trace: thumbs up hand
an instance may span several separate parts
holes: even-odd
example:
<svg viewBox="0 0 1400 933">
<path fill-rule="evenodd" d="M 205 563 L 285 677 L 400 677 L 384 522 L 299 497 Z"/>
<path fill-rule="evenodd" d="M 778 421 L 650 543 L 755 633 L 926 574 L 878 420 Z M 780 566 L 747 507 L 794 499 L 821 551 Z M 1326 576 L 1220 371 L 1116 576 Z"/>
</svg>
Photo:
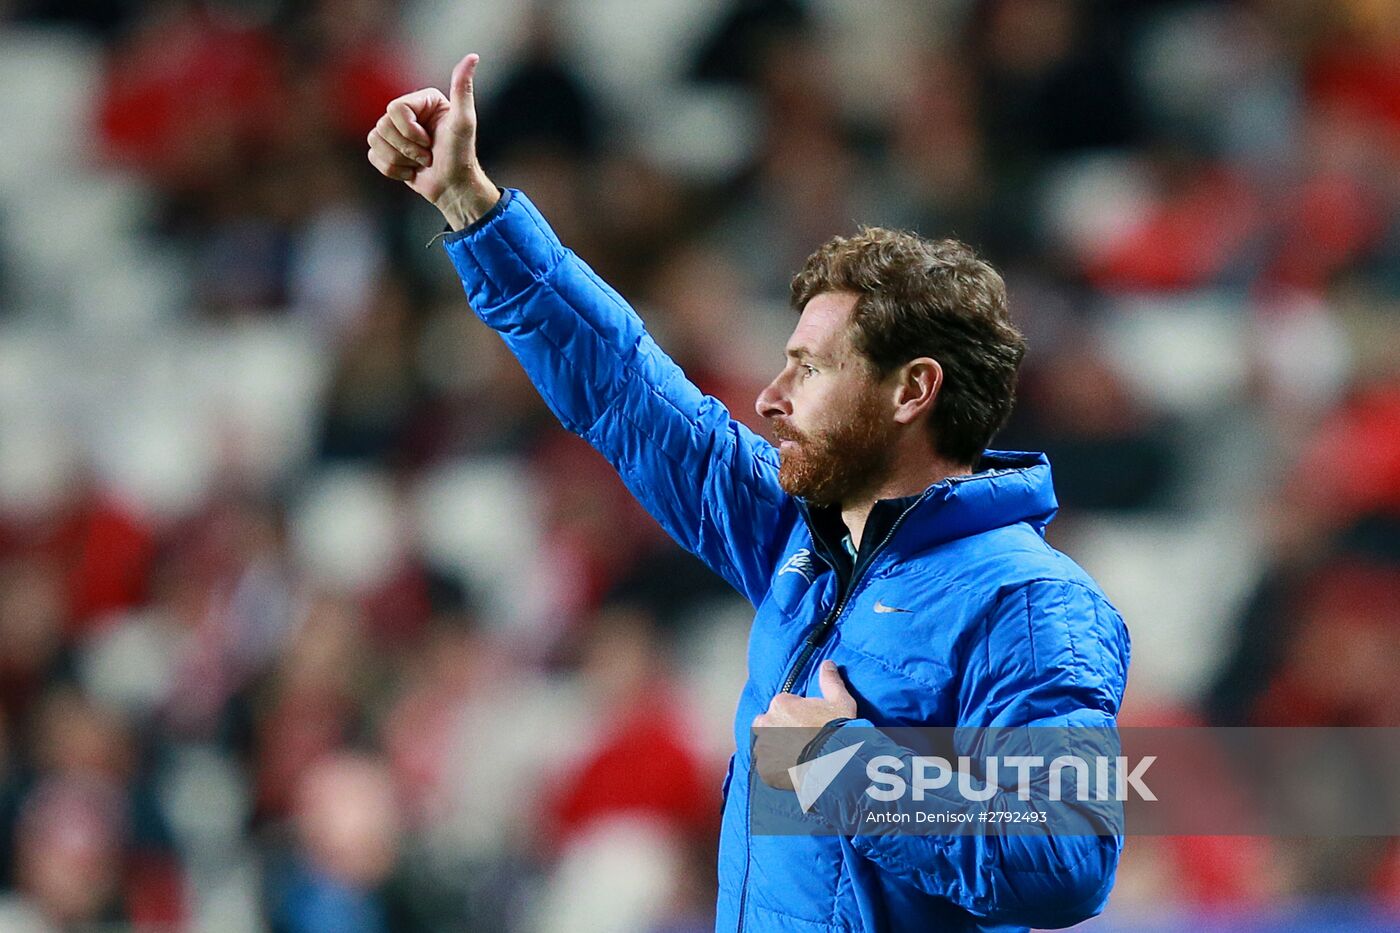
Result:
<svg viewBox="0 0 1400 933">
<path fill-rule="evenodd" d="M 477 118 L 474 99 L 474 75 L 480 57 L 474 53 L 464 57 L 454 69 L 448 96 L 436 88 L 425 88 L 400 97 L 391 102 L 368 135 L 368 159 L 384 176 L 401 181 L 439 209 L 453 229 L 460 230 L 485 214 L 496 202 L 500 194 L 481 168 L 476 153 Z"/>
<path fill-rule="evenodd" d="M 789 693 L 780 693 L 774 696 L 767 711 L 754 719 L 754 765 L 765 784 L 780 789 L 792 789 L 789 769 L 798 764 L 798 756 L 823 726 L 835 719 L 855 718 L 857 714 L 856 700 L 849 693 L 834 661 L 825 660 L 819 670 L 820 698 L 799 696 Z"/>
</svg>

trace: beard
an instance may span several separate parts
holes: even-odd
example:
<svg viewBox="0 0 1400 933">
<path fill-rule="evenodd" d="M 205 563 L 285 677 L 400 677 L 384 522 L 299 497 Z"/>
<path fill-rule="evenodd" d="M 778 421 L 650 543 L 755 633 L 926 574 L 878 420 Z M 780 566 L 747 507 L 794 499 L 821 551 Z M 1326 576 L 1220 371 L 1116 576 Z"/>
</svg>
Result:
<svg viewBox="0 0 1400 933">
<path fill-rule="evenodd" d="M 781 441 L 792 441 L 796 446 L 781 453 L 779 476 L 780 486 L 789 494 L 804 498 L 815 505 L 838 505 L 875 489 L 888 470 L 894 425 L 883 418 L 881 401 L 872 393 L 858 398 L 831 426 L 819 432 L 805 433 L 785 423 L 776 423 L 772 432 Z"/>
</svg>

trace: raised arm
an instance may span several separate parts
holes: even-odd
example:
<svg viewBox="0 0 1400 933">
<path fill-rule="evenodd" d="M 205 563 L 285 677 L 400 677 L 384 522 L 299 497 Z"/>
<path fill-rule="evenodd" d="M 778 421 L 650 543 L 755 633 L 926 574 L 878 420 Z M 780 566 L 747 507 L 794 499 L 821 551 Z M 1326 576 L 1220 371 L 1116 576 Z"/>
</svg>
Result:
<svg viewBox="0 0 1400 933">
<path fill-rule="evenodd" d="M 454 69 L 449 97 L 430 87 L 394 100 L 369 136 L 369 160 L 382 174 L 401 181 L 439 208 L 454 232 L 444 242 L 476 314 L 503 337 L 563 426 L 589 441 L 616 468 L 634 495 L 680 544 L 698 556 L 756 605 L 763 599 L 782 546 L 797 519 L 796 507 L 777 484 L 777 451 L 732 417 L 720 402 L 701 393 L 651 339 L 638 315 L 578 257 L 562 245 L 534 206 L 518 191 L 499 192 L 476 160 L 476 118 L 472 86 L 478 56 L 469 54 Z"/>
</svg>

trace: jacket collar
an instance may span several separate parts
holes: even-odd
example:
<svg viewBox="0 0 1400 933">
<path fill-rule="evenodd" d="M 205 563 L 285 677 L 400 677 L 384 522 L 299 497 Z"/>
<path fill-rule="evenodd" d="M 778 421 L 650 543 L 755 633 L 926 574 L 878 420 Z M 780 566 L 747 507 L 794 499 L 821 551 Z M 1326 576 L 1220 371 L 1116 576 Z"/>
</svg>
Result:
<svg viewBox="0 0 1400 933">
<path fill-rule="evenodd" d="M 879 500 L 872 510 L 863 534 L 857 564 L 873 555 L 882 545 L 908 556 L 945 542 L 1026 521 L 1041 535 L 1058 509 L 1048 459 L 1043 453 L 986 450 L 981 458 L 976 473 L 951 477 L 934 484 L 916 496 Z M 840 544 L 847 530 L 836 506 L 815 506 L 803 501 L 802 510 L 820 555 L 844 577 L 850 573 L 851 563 Z"/>
</svg>

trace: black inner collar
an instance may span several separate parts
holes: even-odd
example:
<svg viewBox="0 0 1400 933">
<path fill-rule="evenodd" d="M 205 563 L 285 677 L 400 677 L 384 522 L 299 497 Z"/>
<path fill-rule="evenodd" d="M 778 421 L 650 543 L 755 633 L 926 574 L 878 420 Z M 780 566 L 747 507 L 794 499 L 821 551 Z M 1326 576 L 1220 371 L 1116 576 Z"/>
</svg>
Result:
<svg viewBox="0 0 1400 933">
<path fill-rule="evenodd" d="M 802 500 L 802 510 L 812 535 L 816 552 L 836 573 L 843 593 L 858 571 L 866 565 L 886 539 L 901 515 L 923 494 L 877 501 L 871 511 L 863 531 L 861 543 L 853 561 L 842 541 L 851 533 L 842 519 L 840 508 L 834 505 L 817 506 Z"/>
</svg>

